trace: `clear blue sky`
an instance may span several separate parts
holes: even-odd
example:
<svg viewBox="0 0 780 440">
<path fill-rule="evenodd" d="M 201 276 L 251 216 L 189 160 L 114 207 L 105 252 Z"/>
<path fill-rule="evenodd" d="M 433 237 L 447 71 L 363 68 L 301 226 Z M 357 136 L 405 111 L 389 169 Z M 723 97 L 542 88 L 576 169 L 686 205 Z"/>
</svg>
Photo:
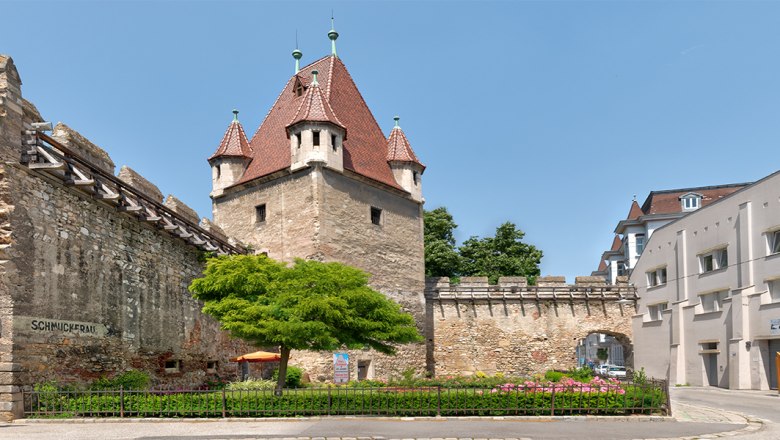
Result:
<svg viewBox="0 0 780 440">
<path fill-rule="evenodd" d="M 418 156 L 428 167 L 422 179 L 427 209 L 446 205 L 459 225 L 456 236 L 460 242 L 472 235 L 492 234 L 499 224 L 509 219 L 527 233 L 526 240 L 544 250 L 543 275 L 589 275 L 611 242 L 613 228 L 627 213 L 634 193 L 641 202 L 650 190 L 754 181 L 780 168 L 780 2 L 278 2 L 0 2 L 2 21 L 0 52 L 13 56 L 24 81 L 23 92 L 49 120 L 66 122 L 109 152 L 118 167 L 126 164 L 210 218 L 210 172 L 206 159 L 216 148 L 236 108 L 248 134 L 254 132 L 292 72 L 296 29 L 305 63 L 329 53 L 330 8 L 335 10 L 339 52 L 381 126 L 388 132 L 396 113 Z"/>
</svg>

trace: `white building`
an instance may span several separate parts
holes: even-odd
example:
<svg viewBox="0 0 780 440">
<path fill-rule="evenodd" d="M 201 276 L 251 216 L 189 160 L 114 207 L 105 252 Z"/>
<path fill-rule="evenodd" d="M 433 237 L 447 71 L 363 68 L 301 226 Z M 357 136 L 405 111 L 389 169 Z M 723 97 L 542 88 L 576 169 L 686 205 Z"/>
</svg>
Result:
<svg viewBox="0 0 780 440">
<path fill-rule="evenodd" d="M 608 283 L 615 284 L 618 276 L 629 275 L 637 262 L 645 247 L 647 241 L 655 230 L 688 214 L 717 201 L 750 184 L 750 183 L 733 184 L 654 191 L 650 192 L 641 207 L 634 199 L 626 219 L 619 222 L 614 231 L 616 235 L 610 250 L 603 253 L 599 267 L 597 271 L 591 273 L 595 276 L 604 276 Z"/>
<path fill-rule="evenodd" d="M 667 378 L 674 384 L 708 385 L 737 389 L 766 389 L 778 387 L 774 362 L 775 352 L 780 351 L 780 171 L 730 194 L 655 230 L 633 268 L 630 278 L 638 293 L 637 315 L 632 318 L 636 368 L 644 367 L 649 376 Z"/>
</svg>

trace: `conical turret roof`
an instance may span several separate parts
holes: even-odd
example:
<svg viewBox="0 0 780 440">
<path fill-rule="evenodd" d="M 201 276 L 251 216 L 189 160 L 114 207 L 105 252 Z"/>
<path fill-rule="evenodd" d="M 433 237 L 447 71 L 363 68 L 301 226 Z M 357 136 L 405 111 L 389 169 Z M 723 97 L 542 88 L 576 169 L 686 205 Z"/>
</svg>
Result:
<svg viewBox="0 0 780 440">
<path fill-rule="evenodd" d="M 632 203 L 627 219 L 630 220 L 635 220 L 639 218 L 641 216 L 645 214 L 639 206 L 636 200 L 635 199 Z"/>
<path fill-rule="evenodd" d="M 252 151 L 242 126 L 237 117 L 238 112 L 234 111 L 235 118 L 230 124 L 216 152 L 208 159 L 210 161 L 219 157 L 241 157 L 252 158 Z"/>
<path fill-rule="evenodd" d="M 288 128 L 300 122 L 308 121 L 309 122 L 328 122 L 338 126 L 346 130 L 345 126 L 341 123 L 325 97 L 322 90 L 317 82 L 312 82 L 305 92 L 296 112 L 292 119 L 287 126 Z"/>
<path fill-rule="evenodd" d="M 409 142 L 402 129 L 397 125 L 392 130 L 387 140 L 387 161 L 390 162 L 395 161 L 419 164 L 425 170 L 425 166 L 418 159 L 413 151 Z"/>
</svg>

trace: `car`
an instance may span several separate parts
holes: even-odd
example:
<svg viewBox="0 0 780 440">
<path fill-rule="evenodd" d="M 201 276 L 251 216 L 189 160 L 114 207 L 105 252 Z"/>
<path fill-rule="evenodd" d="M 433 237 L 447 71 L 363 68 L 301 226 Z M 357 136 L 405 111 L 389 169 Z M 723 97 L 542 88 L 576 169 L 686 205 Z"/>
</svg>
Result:
<svg viewBox="0 0 780 440">
<path fill-rule="evenodd" d="M 594 372 L 599 375 L 606 375 L 609 370 L 612 366 L 613 365 L 606 364 L 602 364 L 604 365 L 599 365 L 594 367 Z"/>
<path fill-rule="evenodd" d="M 610 367 L 606 373 L 608 377 L 619 378 L 625 378 L 627 373 L 625 367 L 621 366 L 610 366 Z"/>
</svg>

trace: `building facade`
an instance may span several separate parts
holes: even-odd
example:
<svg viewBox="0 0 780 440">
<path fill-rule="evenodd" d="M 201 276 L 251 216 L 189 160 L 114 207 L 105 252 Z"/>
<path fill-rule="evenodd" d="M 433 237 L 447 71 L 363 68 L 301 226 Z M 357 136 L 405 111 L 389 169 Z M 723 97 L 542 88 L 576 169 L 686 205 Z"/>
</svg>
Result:
<svg viewBox="0 0 780 440">
<path fill-rule="evenodd" d="M 603 276 L 610 284 L 616 284 L 618 276 L 625 276 L 629 275 L 640 257 L 648 240 L 655 230 L 688 214 L 717 201 L 750 184 L 748 183 L 740 183 L 712 186 L 652 191 L 641 206 L 634 199 L 626 219 L 620 221 L 614 230 L 615 234 L 611 248 L 602 254 L 598 270 L 591 275 Z"/>
<path fill-rule="evenodd" d="M 630 282 L 636 286 L 639 299 L 633 322 L 636 368 L 643 367 L 651 377 L 668 377 L 671 383 L 716 386 L 735 389 L 765 389 L 778 387 L 773 357 L 780 349 L 780 171 L 710 203 L 664 226 L 654 230 L 630 276 Z"/>
</svg>

